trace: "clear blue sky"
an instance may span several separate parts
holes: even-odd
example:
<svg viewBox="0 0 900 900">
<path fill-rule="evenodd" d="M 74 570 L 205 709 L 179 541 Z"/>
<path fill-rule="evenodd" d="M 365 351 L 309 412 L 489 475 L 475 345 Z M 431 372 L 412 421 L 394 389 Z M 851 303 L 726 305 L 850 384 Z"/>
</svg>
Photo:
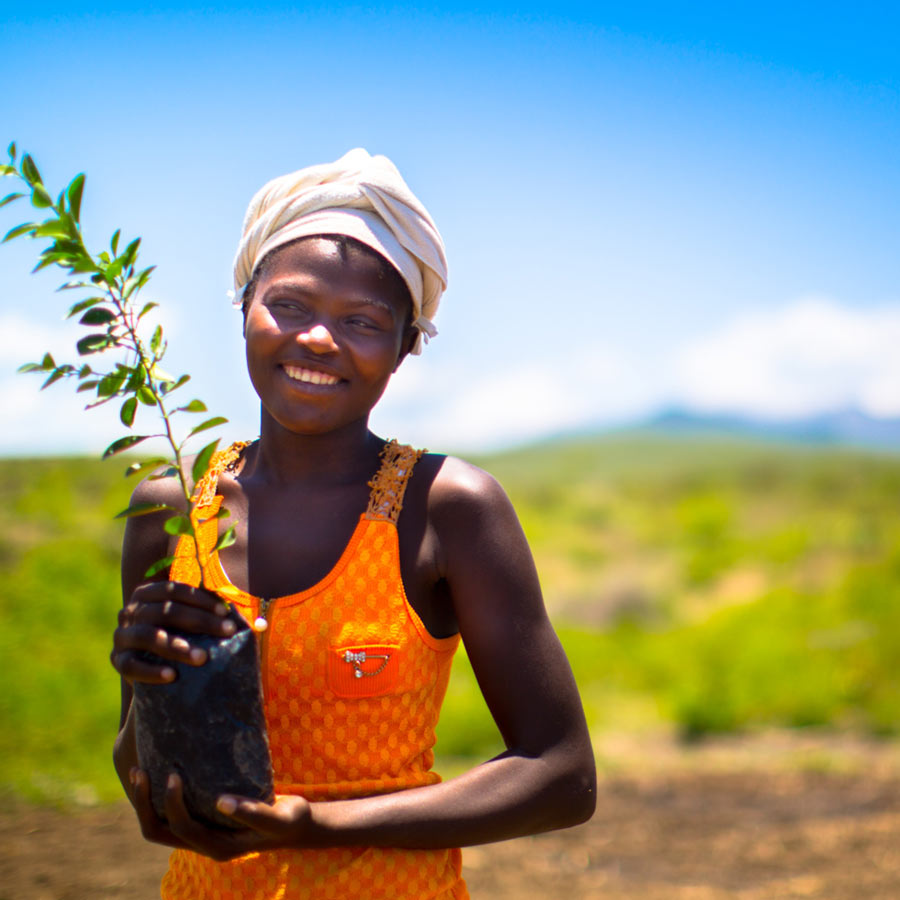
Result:
<svg viewBox="0 0 900 900">
<path fill-rule="evenodd" d="M 389 7 L 220 5 L 213 11 L 158 4 L 139 12 L 106 5 L 9 6 L 0 38 L 0 136 L 33 153 L 51 187 L 86 171 L 85 228 L 99 245 L 117 227 L 144 238 L 143 261 L 160 266 L 146 293 L 161 302 L 171 337 L 170 368 L 189 371 L 209 407 L 231 417 L 234 437 L 257 433 L 257 409 L 244 373 L 238 320 L 224 298 L 243 211 L 255 190 L 270 177 L 362 147 L 392 157 L 445 234 L 451 270 L 450 287 L 437 320 L 440 336 L 403 367 L 372 421 L 379 431 L 440 449 L 497 446 L 571 428 L 626 421 L 666 405 L 784 417 L 852 405 L 876 415 L 900 415 L 900 153 L 900 11 L 885 4 L 704 4 L 586 4 Z M 70 347 L 54 276 L 29 277 L 35 246 L 0 246 L 0 453 L 101 448 L 120 429 L 100 413 L 89 420 L 63 385 L 36 397 L 37 384 L 11 372 L 47 346 Z M 0 209 L 2 230 L 28 217 L 26 206 Z"/>
</svg>

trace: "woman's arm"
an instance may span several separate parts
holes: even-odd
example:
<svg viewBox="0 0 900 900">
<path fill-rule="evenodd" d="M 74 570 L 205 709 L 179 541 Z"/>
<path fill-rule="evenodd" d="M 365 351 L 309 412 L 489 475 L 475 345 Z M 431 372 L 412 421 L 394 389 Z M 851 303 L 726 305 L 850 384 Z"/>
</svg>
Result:
<svg viewBox="0 0 900 900">
<path fill-rule="evenodd" d="M 453 846 L 505 839 L 581 823 L 593 813 L 596 793 L 594 759 L 583 711 L 569 664 L 546 614 L 532 555 L 514 511 L 504 491 L 491 476 L 459 460 L 447 458 L 429 493 L 429 516 L 437 541 L 440 568 L 449 588 L 460 632 L 480 687 L 508 750 L 503 755 L 443 784 L 414 789 L 360 801 L 344 801 L 312 805 L 312 820 L 336 842 L 423 847 Z"/>
</svg>

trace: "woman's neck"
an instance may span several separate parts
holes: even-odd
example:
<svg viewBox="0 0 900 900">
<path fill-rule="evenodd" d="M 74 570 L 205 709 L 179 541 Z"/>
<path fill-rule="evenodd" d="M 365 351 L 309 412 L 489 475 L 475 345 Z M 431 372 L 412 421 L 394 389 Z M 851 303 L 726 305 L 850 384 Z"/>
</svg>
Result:
<svg viewBox="0 0 900 900">
<path fill-rule="evenodd" d="M 384 442 L 370 431 L 366 420 L 351 423 L 340 429 L 323 434 L 296 434 L 285 429 L 263 411 L 261 417 L 260 440 L 244 467 L 243 474 L 245 478 L 262 480 L 273 484 L 296 485 L 312 481 L 318 485 L 346 483 L 371 478 Z"/>
</svg>

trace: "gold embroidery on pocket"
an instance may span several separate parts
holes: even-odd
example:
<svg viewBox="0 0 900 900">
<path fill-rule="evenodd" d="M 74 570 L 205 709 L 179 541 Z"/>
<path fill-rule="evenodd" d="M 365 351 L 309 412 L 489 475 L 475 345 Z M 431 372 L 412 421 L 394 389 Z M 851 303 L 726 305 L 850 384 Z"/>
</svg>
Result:
<svg viewBox="0 0 900 900">
<path fill-rule="evenodd" d="M 343 661 L 353 666 L 353 674 L 355 678 L 368 677 L 373 677 L 381 673 L 387 665 L 390 658 L 390 654 L 381 654 L 368 652 L 364 650 L 356 652 L 349 650 L 344 652 Z M 382 660 L 376 669 L 368 668 L 364 668 L 362 664 L 372 660 Z"/>
</svg>

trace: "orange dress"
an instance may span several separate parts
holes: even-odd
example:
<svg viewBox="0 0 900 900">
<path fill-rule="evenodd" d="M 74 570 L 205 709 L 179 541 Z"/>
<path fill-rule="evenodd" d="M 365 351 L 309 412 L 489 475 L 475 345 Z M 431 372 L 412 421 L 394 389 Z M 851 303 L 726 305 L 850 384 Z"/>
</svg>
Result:
<svg viewBox="0 0 900 900">
<path fill-rule="evenodd" d="M 381 468 L 372 482 L 368 509 L 361 515 L 347 547 L 330 573 L 313 587 L 292 595 L 264 600 L 237 590 L 234 604 L 250 623 L 263 614 L 269 626 L 259 634 L 264 699 L 276 793 L 300 795 L 313 802 L 368 796 L 437 783 L 441 777 L 432 771 L 435 729 L 459 635 L 439 640 L 429 634 L 406 597 L 401 578 L 396 524 L 408 478 L 421 453 L 392 441 L 384 447 Z M 362 847 L 315 850 L 290 849 L 253 853 L 222 864 L 190 851 L 174 850 L 162 886 L 162 900 L 282 900 L 355 897 L 459 900 L 469 897 L 461 873 L 461 850 L 407 850 L 394 848 Z M 215 491 L 219 473 L 238 459 L 242 444 L 217 454 L 196 490 L 198 521 L 215 514 L 223 500 Z M 200 581 L 191 537 L 181 537 L 170 572 L 171 579 L 195 585 Z M 212 589 L 231 586 L 216 554 L 211 554 L 206 585 Z M 211 550 L 216 538 L 217 520 L 199 525 L 200 550 Z"/>
</svg>

